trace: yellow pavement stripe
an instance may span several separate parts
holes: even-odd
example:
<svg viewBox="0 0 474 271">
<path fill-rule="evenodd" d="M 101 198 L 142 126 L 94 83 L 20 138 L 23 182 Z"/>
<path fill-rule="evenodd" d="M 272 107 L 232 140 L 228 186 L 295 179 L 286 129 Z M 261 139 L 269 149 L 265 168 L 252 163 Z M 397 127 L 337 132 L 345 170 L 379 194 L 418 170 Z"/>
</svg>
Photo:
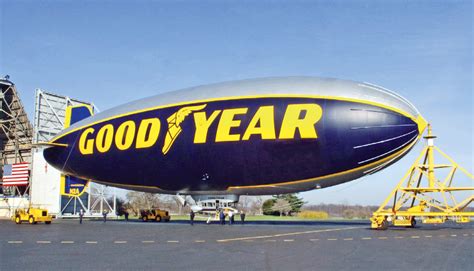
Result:
<svg viewBox="0 0 474 271">
<path fill-rule="evenodd" d="M 155 243 L 155 241 L 151 240 L 143 240 L 142 243 Z"/>
<path fill-rule="evenodd" d="M 420 238 L 420 236 L 411 236 L 412 239 L 416 239 Z"/>
<path fill-rule="evenodd" d="M 371 237 L 364 237 L 360 239 L 364 240 L 370 240 L 373 238 Z"/>
<path fill-rule="evenodd" d="M 204 240 L 195 240 L 195 243 L 203 243 L 207 241 Z"/>
<path fill-rule="evenodd" d="M 115 244 L 122 244 L 127 243 L 127 241 L 114 241 Z"/>
<path fill-rule="evenodd" d="M 345 238 L 342 240 L 347 241 L 351 241 L 354 239 L 352 238 Z"/>
<path fill-rule="evenodd" d="M 356 229 L 361 229 L 365 227 L 348 227 L 346 228 L 327 229 L 321 230 L 306 231 L 300 232 L 295 232 L 279 234 L 271 235 L 254 236 L 248 237 L 233 238 L 216 240 L 218 242 L 223 242 L 238 241 L 254 239 L 262 239 L 280 237 L 297 235 L 315 233 L 332 232 L 336 231 L 340 231 Z"/>
<path fill-rule="evenodd" d="M 398 239 L 404 239 L 404 237 L 402 236 L 396 236 L 393 238 Z"/>
<path fill-rule="evenodd" d="M 36 243 L 41 244 L 49 244 L 52 242 L 50 241 L 36 241 Z"/>
<path fill-rule="evenodd" d="M 243 240 L 243 242 L 254 242 L 254 240 Z"/>
<path fill-rule="evenodd" d="M 22 241 L 8 241 L 8 243 L 13 244 L 20 244 L 24 242 Z"/>
<path fill-rule="evenodd" d="M 99 242 L 95 241 L 87 241 L 84 243 L 91 244 L 96 244 Z"/>
<path fill-rule="evenodd" d="M 272 239 L 270 240 L 264 240 L 264 242 L 275 242 L 277 241 Z"/>
<path fill-rule="evenodd" d="M 318 241 L 320 239 L 308 239 L 311 241 Z"/>
<path fill-rule="evenodd" d="M 335 241 L 339 239 L 335 238 L 329 238 L 326 240 L 331 241 Z"/>
<path fill-rule="evenodd" d="M 61 241 L 61 244 L 72 244 L 75 242 L 73 241 Z"/>
<path fill-rule="evenodd" d="M 267 235 L 265 236 L 261 236 L 249 237 L 235 238 L 229 239 L 225 239 L 215 240 L 218 242 L 224 242 L 237 241 L 253 239 L 257 239 L 272 238 L 275 236 L 271 235 Z"/>
<path fill-rule="evenodd" d="M 167 243 L 179 243 L 179 241 L 175 240 L 168 240 Z"/>
<path fill-rule="evenodd" d="M 378 237 L 378 239 L 383 240 L 385 240 L 389 238 L 387 237 Z"/>
</svg>

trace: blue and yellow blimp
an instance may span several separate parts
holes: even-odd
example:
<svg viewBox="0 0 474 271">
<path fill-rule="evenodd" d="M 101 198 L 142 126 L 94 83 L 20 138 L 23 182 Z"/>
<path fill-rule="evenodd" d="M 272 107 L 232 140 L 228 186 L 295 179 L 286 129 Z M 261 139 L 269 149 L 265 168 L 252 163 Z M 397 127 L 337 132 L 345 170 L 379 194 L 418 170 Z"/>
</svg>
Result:
<svg viewBox="0 0 474 271">
<path fill-rule="evenodd" d="M 381 170 L 404 156 L 416 143 L 426 127 L 426 122 L 414 106 L 404 98 L 386 89 L 370 84 L 343 80 L 309 77 L 280 77 L 227 82 L 195 87 L 162 94 L 116 107 L 93 116 L 85 110 L 72 111 L 70 118 L 71 125 L 49 142 L 43 156 L 53 166 L 68 175 L 112 186 L 141 191 L 174 194 L 178 193 L 192 195 L 264 195 L 296 192 L 327 187 L 350 181 Z"/>
</svg>

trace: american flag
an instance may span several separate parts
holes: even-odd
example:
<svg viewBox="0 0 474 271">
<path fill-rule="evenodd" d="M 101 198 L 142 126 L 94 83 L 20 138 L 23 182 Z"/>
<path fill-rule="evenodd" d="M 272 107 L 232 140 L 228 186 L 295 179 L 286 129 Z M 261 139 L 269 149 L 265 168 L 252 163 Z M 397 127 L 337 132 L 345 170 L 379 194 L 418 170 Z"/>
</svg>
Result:
<svg viewBox="0 0 474 271">
<path fill-rule="evenodd" d="M 3 186 L 23 186 L 28 185 L 29 178 L 30 172 L 29 167 L 29 163 L 27 162 L 22 162 L 24 163 L 8 164 L 4 165 L 3 172 Z"/>
</svg>

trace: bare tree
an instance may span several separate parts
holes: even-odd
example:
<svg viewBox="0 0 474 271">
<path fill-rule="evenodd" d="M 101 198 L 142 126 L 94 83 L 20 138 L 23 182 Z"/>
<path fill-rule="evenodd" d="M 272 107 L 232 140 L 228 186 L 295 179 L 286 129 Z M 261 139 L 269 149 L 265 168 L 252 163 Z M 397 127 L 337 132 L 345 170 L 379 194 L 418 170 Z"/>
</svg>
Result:
<svg viewBox="0 0 474 271">
<path fill-rule="evenodd" d="M 248 196 L 241 196 L 239 200 L 239 202 L 237 208 L 244 211 L 245 213 L 249 213 L 250 211 L 250 207 L 252 203 L 253 202 L 252 197 Z"/>
<path fill-rule="evenodd" d="M 258 196 L 241 196 L 239 201 L 238 208 L 239 209 L 244 211 L 245 213 L 255 215 L 261 215 L 262 213 L 262 207 L 263 201 L 262 197 Z"/>
<path fill-rule="evenodd" d="M 130 211 L 134 213 L 136 215 L 138 215 L 141 209 L 150 209 L 162 207 L 162 205 L 166 202 L 157 194 L 147 193 L 141 192 L 131 191 L 127 193 L 126 197 L 128 201 L 127 204 L 131 210 Z"/>
<path fill-rule="evenodd" d="M 277 199 L 273 205 L 272 209 L 275 211 L 278 211 L 281 217 L 284 213 L 287 214 L 290 210 L 291 212 L 291 206 L 289 202 L 287 200 L 283 199 Z"/>
<path fill-rule="evenodd" d="M 250 212 L 255 215 L 263 215 L 263 211 L 262 207 L 264 199 L 262 198 L 264 197 L 256 196 L 258 197 L 254 197 L 250 207 Z"/>
</svg>

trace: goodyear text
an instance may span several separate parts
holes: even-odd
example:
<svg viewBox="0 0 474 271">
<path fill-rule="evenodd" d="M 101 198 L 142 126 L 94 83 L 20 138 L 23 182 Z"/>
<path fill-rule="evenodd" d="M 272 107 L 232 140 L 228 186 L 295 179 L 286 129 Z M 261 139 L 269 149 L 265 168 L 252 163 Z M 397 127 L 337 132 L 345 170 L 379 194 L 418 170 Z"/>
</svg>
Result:
<svg viewBox="0 0 474 271">
<path fill-rule="evenodd" d="M 173 144 L 182 131 L 181 124 L 190 114 L 195 126 L 193 144 L 204 144 L 211 140 L 216 143 L 225 142 L 247 141 L 254 138 L 264 140 L 292 140 L 298 132 L 301 139 L 314 139 L 318 137 L 315 124 L 322 118 L 322 109 L 318 104 L 312 103 L 288 104 L 280 124 L 275 122 L 275 109 L 273 105 L 260 106 L 252 116 L 248 115 L 249 108 L 245 107 L 217 110 L 210 112 L 204 111 L 206 104 L 184 107 L 167 118 L 167 125 L 163 125 L 159 118 L 149 118 L 136 122 L 128 119 L 116 127 L 109 123 L 98 129 L 90 127 L 83 130 L 80 136 L 78 146 L 80 153 L 84 155 L 90 155 L 96 153 L 105 153 L 112 148 L 122 151 L 132 148 L 136 149 L 149 148 L 157 144 L 163 126 L 165 139 L 162 151 L 164 155 L 171 149 Z M 217 125 L 215 132 L 211 135 L 210 129 L 212 125 Z M 242 127 L 242 122 L 244 118 L 249 120 L 248 125 Z M 237 128 L 243 128 L 243 133 L 236 132 Z"/>
</svg>

